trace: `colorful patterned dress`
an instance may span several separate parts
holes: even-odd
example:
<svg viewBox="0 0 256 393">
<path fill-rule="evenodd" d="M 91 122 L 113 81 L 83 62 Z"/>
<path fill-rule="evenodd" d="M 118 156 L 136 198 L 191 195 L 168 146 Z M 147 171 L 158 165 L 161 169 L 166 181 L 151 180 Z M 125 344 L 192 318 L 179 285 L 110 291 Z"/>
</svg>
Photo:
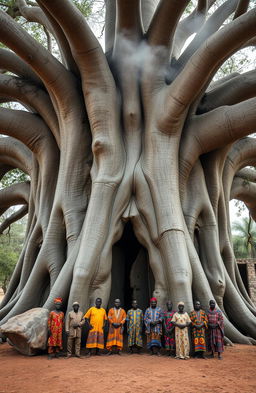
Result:
<svg viewBox="0 0 256 393">
<path fill-rule="evenodd" d="M 174 350 L 175 348 L 175 327 L 170 333 L 167 331 L 173 327 L 172 319 L 175 312 L 176 311 L 166 311 L 165 310 L 163 319 L 164 323 L 165 332 L 164 336 L 165 340 L 165 348 L 168 350 Z"/>
<path fill-rule="evenodd" d="M 86 344 L 86 348 L 90 348 L 91 349 L 93 348 L 104 349 L 104 335 L 103 328 L 104 324 L 107 319 L 107 317 L 106 312 L 104 308 L 91 307 L 84 316 L 84 319 L 88 319 L 90 324 L 94 327 L 89 331 L 89 332 Z"/>
<path fill-rule="evenodd" d="M 224 322 L 223 315 L 221 311 L 215 308 L 214 310 L 209 309 L 207 313 L 208 321 L 209 324 L 213 324 L 218 325 L 217 328 L 213 329 L 209 327 L 208 332 L 208 349 L 209 351 L 218 352 L 220 353 L 224 351 Z"/>
<path fill-rule="evenodd" d="M 163 312 L 161 308 L 159 307 L 154 308 L 150 307 L 146 309 L 144 317 L 144 321 L 146 328 L 147 342 L 147 346 L 149 349 L 155 346 L 160 348 L 162 346 L 161 344 L 162 326 L 163 316 Z M 162 322 L 152 327 L 149 323 L 157 321 Z"/>
<path fill-rule="evenodd" d="M 49 315 L 48 322 L 48 329 L 50 330 L 51 334 L 51 335 L 48 340 L 48 353 L 59 352 L 62 348 L 62 333 L 64 318 L 64 313 L 62 312 L 57 313 L 56 311 L 51 311 Z"/>
<path fill-rule="evenodd" d="M 192 335 L 194 346 L 195 353 L 196 352 L 201 351 L 205 352 L 206 350 L 206 339 L 205 332 L 207 328 L 207 324 L 208 320 L 207 316 L 204 310 L 200 310 L 198 311 L 194 310 L 190 313 L 190 317 L 192 324 Z M 201 328 L 197 330 L 196 326 L 203 324 L 202 323 L 205 325 Z"/>
<path fill-rule="evenodd" d="M 130 309 L 127 313 L 127 319 L 126 317 L 127 324 L 128 342 L 128 346 L 131 347 L 135 345 L 139 347 L 143 346 L 142 338 L 143 318 L 143 314 L 142 310 L 138 309 Z"/>
<path fill-rule="evenodd" d="M 107 339 L 106 348 L 109 350 L 111 350 L 113 346 L 116 346 L 119 351 L 123 348 L 123 326 L 126 320 L 126 314 L 125 310 L 121 308 L 117 309 L 114 307 L 109 310 L 108 316 L 109 326 L 109 330 Z M 119 328 L 114 328 L 113 323 L 121 323 L 122 326 L 118 327 Z"/>
<path fill-rule="evenodd" d="M 188 333 L 188 327 L 181 329 L 179 327 L 175 326 L 175 331 L 176 353 L 176 358 L 183 359 L 189 359 L 189 353 L 190 349 Z M 191 321 L 189 317 L 188 313 L 184 312 L 185 313 L 180 313 L 176 312 L 173 316 L 172 321 L 179 324 L 183 324 L 190 323 Z"/>
</svg>

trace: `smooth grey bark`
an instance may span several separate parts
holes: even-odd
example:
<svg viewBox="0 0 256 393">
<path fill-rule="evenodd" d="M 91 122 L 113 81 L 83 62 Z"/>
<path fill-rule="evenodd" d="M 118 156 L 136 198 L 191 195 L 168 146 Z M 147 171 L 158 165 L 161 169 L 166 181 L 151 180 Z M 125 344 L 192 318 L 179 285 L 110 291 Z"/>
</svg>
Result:
<svg viewBox="0 0 256 393">
<path fill-rule="evenodd" d="M 26 215 L 27 215 L 28 211 L 28 204 L 24 205 L 15 212 L 6 218 L 0 226 L 0 234 L 3 234 L 4 231 L 11 226 L 11 224 L 17 221 Z"/>
<path fill-rule="evenodd" d="M 241 185 L 241 173 L 246 166 L 255 164 L 255 140 L 243 138 L 255 130 L 255 70 L 243 75 L 231 75 L 216 83 L 212 83 L 213 76 L 226 59 L 250 41 L 256 34 L 256 10 L 247 11 L 246 2 L 228 1 L 209 18 L 206 13 L 213 2 L 198 1 L 197 7 L 187 20 L 186 36 L 197 33 L 189 48 L 179 55 L 183 39 L 179 33 L 184 29 L 183 13 L 188 1 L 148 1 L 144 0 L 106 1 L 106 56 L 83 16 L 71 1 L 39 0 L 39 9 L 27 8 L 25 1 L 18 1 L 24 16 L 28 11 L 31 19 L 40 14 L 42 24 L 49 26 L 63 52 L 62 64 L 4 13 L 0 13 L 0 31 L 3 42 L 17 54 L 9 56 L 3 50 L 3 68 L 18 76 L 0 75 L 0 95 L 2 101 L 14 100 L 23 102 L 30 112 L 1 109 L 0 126 L 8 136 L 18 138 L 13 146 L 4 141 L 0 145 L 2 174 L 10 167 L 22 167 L 31 177 L 28 205 L 29 221 L 24 247 L 0 311 L 1 324 L 12 316 L 34 307 L 52 307 L 54 297 L 61 295 L 68 310 L 74 301 L 79 301 L 83 310 L 94 303 L 95 297 L 103 297 L 105 307 L 112 292 L 112 270 L 119 261 L 114 246 L 123 236 L 127 222 L 131 222 L 134 233 L 139 242 L 147 251 L 147 261 L 154 277 L 153 293 L 163 306 L 169 297 L 174 303 L 183 300 L 190 311 L 194 298 L 199 298 L 205 308 L 213 297 L 225 314 L 226 334 L 230 340 L 245 343 L 254 343 L 256 328 L 255 309 L 239 277 L 231 243 L 228 202 L 235 195 L 247 203 L 253 213 L 255 206 L 253 185 L 249 190 Z M 235 19 L 220 29 L 224 21 L 236 10 Z M 195 22 L 196 17 L 203 26 L 200 31 Z M 169 64 L 172 56 L 178 57 Z M 121 268 L 115 273 L 122 275 Z"/>
</svg>

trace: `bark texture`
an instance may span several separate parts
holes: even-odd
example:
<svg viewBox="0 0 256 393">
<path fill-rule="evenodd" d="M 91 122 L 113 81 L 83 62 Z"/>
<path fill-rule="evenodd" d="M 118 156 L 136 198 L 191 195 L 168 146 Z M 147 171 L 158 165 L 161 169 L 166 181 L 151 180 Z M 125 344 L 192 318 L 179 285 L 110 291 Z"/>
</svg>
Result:
<svg viewBox="0 0 256 393">
<path fill-rule="evenodd" d="M 255 71 L 232 75 L 213 84 L 212 79 L 224 61 L 241 48 L 256 40 L 256 9 L 247 10 L 248 2 L 227 0 L 209 17 L 209 9 L 215 2 L 199 1 L 195 10 L 186 19 L 182 19 L 188 0 L 106 0 L 106 55 L 90 29 L 84 17 L 70 0 L 38 0 L 36 7 L 19 0 L 20 13 L 29 20 L 41 23 L 59 47 L 61 61 L 32 38 L 7 14 L 0 12 L 0 37 L 8 49 L 0 49 L 0 68 L 5 71 L 0 76 L 0 102 L 19 101 L 28 111 L 0 108 L 0 131 L 9 137 L 0 140 L 1 177 L 11 168 L 20 168 L 31 176 L 30 184 L 19 184 L 0 192 L 0 212 L 17 203 L 24 204 L 21 212 L 8 221 L 13 222 L 28 210 L 28 227 L 22 252 L 0 310 L 1 325 L 14 316 L 34 307 L 52 308 L 55 296 L 62 296 L 68 310 L 74 301 L 79 301 L 84 311 L 100 295 L 106 307 L 115 295 L 128 305 L 132 297 L 139 296 L 143 305 L 147 296 L 155 295 L 162 306 L 169 297 L 173 302 L 184 301 L 187 309 L 191 311 L 194 299 L 199 299 L 205 308 L 213 297 L 224 313 L 227 339 L 242 343 L 253 343 L 256 338 L 256 312 L 239 275 L 232 247 L 228 204 L 231 197 L 243 200 L 255 216 L 255 175 L 252 169 L 248 175 L 246 167 L 256 165 L 256 141 L 250 135 L 256 128 L 256 104 Z M 182 49 L 187 38 L 195 32 L 195 36 L 186 50 Z M 242 179 L 249 175 L 247 188 Z"/>
</svg>

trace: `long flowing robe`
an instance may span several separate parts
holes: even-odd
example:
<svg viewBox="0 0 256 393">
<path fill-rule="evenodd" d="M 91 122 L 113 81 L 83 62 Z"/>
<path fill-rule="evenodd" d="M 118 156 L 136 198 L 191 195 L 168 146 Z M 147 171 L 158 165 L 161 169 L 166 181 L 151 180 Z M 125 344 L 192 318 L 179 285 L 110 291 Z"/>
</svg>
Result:
<svg viewBox="0 0 256 393">
<path fill-rule="evenodd" d="M 165 311 L 164 314 L 163 318 L 164 324 L 164 330 L 165 348 L 168 350 L 174 350 L 175 348 L 175 329 L 172 322 L 172 318 L 175 313 L 175 311 L 171 310 L 173 311 Z M 169 330 L 172 328 L 173 328 L 171 332 L 169 334 Z"/>
<path fill-rule="evenodd" d="M 176 354 L 176 358 L 184 359 L 188 359 L 189 357 L 190 346 L 189 342 L 188 331 L 188 327 L 181 329 L 179 327 L 175 326 L 175 332 Z M 180 324 L 190 323 L 191 321 L 187 312 L 181 313 L 181 314 L 177 312 L 173 315 L 172 322 L 174 322 Z"/>
<path fill-rule="evenodd" d="M 162 324 L 163 318 L 163 312 L 161 308 L 159 307 L 154 308 L 150 307 L 146 309 L 144 317 L 144 321 L 146 328 L 147 342 L 147 346 L 149 349 L 155 346 L 157 347 L 161 347 Z M 151 322 L 155 322 L 156 321 L 160 322 L 156 325 L 151 327 Z"/>
<path fill-rule="evenodd" d="M 192 325 L 192 336 L 194 347 L 194 351 L 196 352 L 201 351 L 205 352 L 206 350 L 206 332 L 208 319 L 206 314 L 205 311 L 200 309 L 201 310 L 197 311 L 193 310 L 190 314 L 190 317 Z M 197 330 L 196 326 L 203 324 L 202 323 L 205 325 L 201 328 Z"/>
<path fill-rule="evenodd" d="M 49 313 L 48 322 L 48 330 L 50 330 L 51 334 L 48 340 L 48 352 L 51 353 L 52 351 L 52 347 L 57 347 L 58 349 L 62 349 L 62 333 L 64 318 L 64 313 L 62 312 L 57 313 L 56 311 L 52 311 Z"/>
<path fill-rule="evenodd" d="M 211 351 L 216 352 L 220 352 L 220 353 L 224 351 L 224 322 L 223 315 L 221 311 L 215 308 L 214 310 L 209 309 L 207 313 L 208 321 L 209 324 L 213 324 L 217 325 L 217 327 L 213 329 L 209 327 L 208 332 L 208 350 Z"/>
<path fill-rule="evenodd" d="M 128 342 L 128 346 L 130 347 L 135 345 L 139 347 L 143 347 L 142 338 L 143 318 L 143 314 L 142 310 L 138 309 L 130 309 L 127 313 L 127 319 L 126 317 L 127 324 Z"/>
<path fill-rule="evenodd" d="M 106 348 L 109 350 L 111 350 L 113 346 L 116 346 L 119 351 L 123 348 L 123 326 L 126 320 L 126 314 L 125 310 L 121 308 L 117 309 L 114 307 L 109 310 L 108 316 L 109 326 L 109 330 L 107 339 Z M 115 328 L 113 325 L 113 323 L 121 323 L 121 327 Z"/>
<path fill-rule="evenodd" d="M 90 324 L 90 325 L 94 326 L 93 327 L 89 332 L 86 344 L 86 348 L 90 348 L 89 349 L 93 348 L 104 349 L 104 334 L 103 329 L 105 322 L 107 318 L 106 312 L 104 308 L 91 307 L 86 313 L 84 316 L 84 319 L 88 319 Z"/>
</svg>

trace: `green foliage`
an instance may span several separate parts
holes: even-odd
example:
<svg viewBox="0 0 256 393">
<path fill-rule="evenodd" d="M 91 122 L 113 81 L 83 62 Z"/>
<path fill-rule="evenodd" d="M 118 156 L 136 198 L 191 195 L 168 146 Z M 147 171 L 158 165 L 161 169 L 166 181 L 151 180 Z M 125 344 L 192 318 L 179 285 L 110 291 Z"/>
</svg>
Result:
<svg viewBox="0 0 256 393">
<path fill-rule="evenodd" d="M 244 217 L 239 221 L 235 221 L 232 226 L 232 235 L 233 247 L 236 258 L 256 258 L 256 225 L 251 217 Z"/>
<path fill-rule="evenodd" d="M 29 180 L 29 176 L 23 172 L 19 169 L 14 169 L 5 174 L 5 176 L 1 179 L 0 184 L 0 189 L 2 189 L 16 183 L 27 181 Z"/>
<path fill-rule="evenodd" d="M 16 3 L 16 0 L 0 0 L 0 9 L 1 9 L 7 13 L 13 18 L 18 18 L 20 17 L 20 13 Z M 73 2 L 77 7 L 84 15 L 84 16 L 88 16 L 92 13 L 93 0 L 73 0 Z M 27 5 L 30 6 L 38 6 L 36 2 L 34 1 L 27 1 Z"/>
<path fill-rule="evenodd" d="M 0 236 L 0 287 L 2 287 L 5 292 L 18 259 L 22 249 L 24 239 L 26 223 L 26 217 L 17 222 L 12 224 L 11 228 L 8 233 Z M 2 222 L 4 218 L 1 218 Z"/>
<path fill-rule="evenodd" d="M 234 203 L 235 207 L 237 208 L 236 212 L 236 216 L 238 217 L 242 217 L 241 216 L 247 209 L 246 205 L 244 204 L 245 203 L 239 200 L 235 200 Z"/>
<path fill-rule="evenodd" d="M 214 80 L 216 80 L 224 77 L 229 74 L 236 72 L 241 73 L 255 69 L 256 65 L 255 48 L 247 48 L 242 50 L 241 50 L 236 53 L 232 56 L 226 60 L 215 75 Z"/>
<path fill-rule="evenodd" d="M 0 9 L 4 11 L 8 14 L 14 19 L 15 19 L 17 23 L 21 24 L 24 29 L 36 40 L 45 47 L 47 48 L 47 38 L 43 26 L 37 23 L 32 22 L 28 22 L 25 18 L 22 17 L 18 7 L 17 8 L 16 0 L 0 0 Z M 73 2 L 85 17 L 88 17 L 92 12 L 93 0 L 73 0 Z M 38 6 L 35 2 L 31 1 L 27 1 L 27 6 Z M 0 43 L 0 47 L 6 48 L 4 44 Z"/>
<path fill-rule="evenodd" d="M 93 1 L 91 0 L 73 0 L 73 2 L 80 11 L 84 16 L 88 16 L 90 15 L 92 11 Z"/>
<path fill-rule="evenodd" d="M 0 287 L 3 289 L 4 293 L 5 293 L 12 274 L 14 270 L 18 257 L 18 255 L 12 250 L 10 246 L 5 246 L 5 247 L 0 244 Z"/>
<path fill-rule="evenodd" d="M 11 17 L 15 17 L 18 10 L 18 7 L 16 5 L 16 0 L 1 0 L 0 3 L 0 8 L 4 11 L 8 13 Z"/>
<path fill-rule="evenodd" d="M 196 2 L 194 1 L 190 1 L 186 7 L 184 13 L 185 18 L 187 16 L 192 12 L 196 5 Z"/>
</svg>

